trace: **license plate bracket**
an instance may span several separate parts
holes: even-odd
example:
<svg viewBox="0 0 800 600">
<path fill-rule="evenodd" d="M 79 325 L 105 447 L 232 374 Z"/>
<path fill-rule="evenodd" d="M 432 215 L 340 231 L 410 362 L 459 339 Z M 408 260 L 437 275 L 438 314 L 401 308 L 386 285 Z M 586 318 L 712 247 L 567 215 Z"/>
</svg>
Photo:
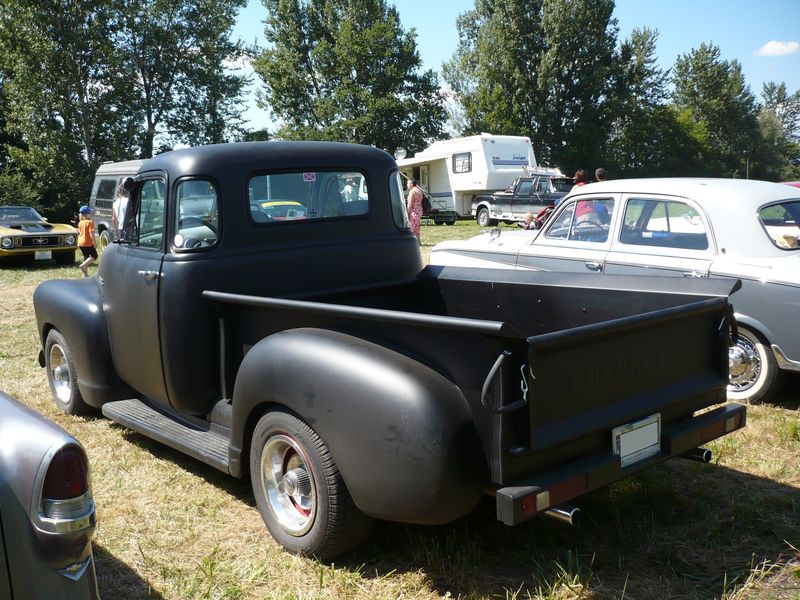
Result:
<svg viewBox="0 0 800 600">
<path fill-rule="evenodd" d="M 661 435 L 661 427 L 660 412 L 643 419 L 617 427 L 612 430 L 612 444 L 614 453 L 620 456 L 621 467 L 624 468 L 659 453 L 661 449 L 660 439 Z"/>
</svg>

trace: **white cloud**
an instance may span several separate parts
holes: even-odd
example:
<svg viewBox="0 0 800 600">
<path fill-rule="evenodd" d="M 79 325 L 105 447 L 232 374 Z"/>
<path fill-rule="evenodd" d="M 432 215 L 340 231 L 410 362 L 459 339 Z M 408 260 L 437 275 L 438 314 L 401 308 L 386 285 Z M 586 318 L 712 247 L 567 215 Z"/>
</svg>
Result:
<svg viewBox="0 0 800 600">
<path fill-rule="evenodd" d="M 757 56 L 781 56 L 793 54 L 800 52 L 800 42 L 794 41 L 786 42 L 771 40 L 755 52 L 753 53 Z"/>
</svg>

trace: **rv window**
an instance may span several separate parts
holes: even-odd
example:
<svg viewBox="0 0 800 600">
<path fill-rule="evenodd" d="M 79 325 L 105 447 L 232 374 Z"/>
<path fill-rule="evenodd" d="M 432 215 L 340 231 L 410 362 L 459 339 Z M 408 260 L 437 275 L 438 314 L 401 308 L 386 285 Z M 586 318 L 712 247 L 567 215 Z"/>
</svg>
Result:
<svg viewBox="0 0 800 600">
<path fill-rule="evenodd" d="M 468 153 L 461 153 L 452 155 L 452 167 L 453 173 L 464 173 L 471 172 L 471 153 L 467 152 Z"/>
</svg>

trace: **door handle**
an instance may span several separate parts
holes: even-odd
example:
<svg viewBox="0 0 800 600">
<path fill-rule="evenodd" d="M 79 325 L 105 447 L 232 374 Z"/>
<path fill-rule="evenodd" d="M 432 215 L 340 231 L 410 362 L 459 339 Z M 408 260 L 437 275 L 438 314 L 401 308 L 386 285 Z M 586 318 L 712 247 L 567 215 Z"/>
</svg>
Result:
<svg viewBox="0 0 800 600">
<path fill-rule="evenodd" d="M 698 271 L 691 271 L 689 272 L 685 272 L 683 273 L 683 277 L 688 278 L 703 278 L 706 276 L 705 273 Z"/>
<path fill-rule="evenodd" d="M 141 276 L 147 280 L 154 280 L 158 278 L 159 274 L 157 271 L 145 270 L 140 270 L 136 273 Z"/>
<path fill-rule="evenodd" d="M 589 262 L 585 262 L 585 266 L 590 270 L 593 271 L 598 272 L 603 270 L 603 262 L 599 261 L 587 261 Z"/>
</svg>

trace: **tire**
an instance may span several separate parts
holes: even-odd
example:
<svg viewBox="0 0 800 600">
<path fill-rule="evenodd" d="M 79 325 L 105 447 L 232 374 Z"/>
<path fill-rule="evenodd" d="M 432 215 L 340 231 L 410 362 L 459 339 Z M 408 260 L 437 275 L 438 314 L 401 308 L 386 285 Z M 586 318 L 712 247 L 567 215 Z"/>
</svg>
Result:
<svg viewBox="0 0 800 600">
<path fill-rule="evenodd" d="M 95 412 L 93 408 L 85 403 L 81 395 L 77 381 L 77 373 L 71 353 L 62 334 L 53 328 L 48 334 L 45 344 L 45 364 L 51 392 L 56 406 L 65 413 L 73 415 L 86 415 Z"/>
<path fill-rule="evenodd" d="M 70 266 L 75 264 L 76 260 L 75 255 L 75 251 L 71 252 L 61 252 L 54 255 L 55 260 L 58 265 L 65 266 Z"/>
<path fill-rule="evenodd" d="M 443 223 L 448 226 L 454 226 L 455 224 L 455 219 L 451 220 L 448 220 Z"/>
<path fill-rule="evenodd" d="M 477 224 L 481 227 L 492 227 L 497 225 L 497 220 L 491 219 L 489 211 L 486 207 L 481 207 L 478 211 L 476 217 Z"/>
<path fill-rule="evenodd" d="M 110 232 L 106 229 L 103 229 L 99 236 L 99 244 L 98 250 L 102 253 L 108 246 L 111 242 Z"/>
<path fill-rule="evenodd" d="M 354 504 L 327 445 L 307 424 L 290 414 L 277 410 L 266 413 L 256 425 L 251 443 L 250 462 L 251 482 L 259 511 L 272 537 L 289 552 L 325 560 L 349 551 L 369 536 L 372 520 L 361 513 Z"/>
<path fill-rule="evenodd" d="M 746 327 L 739 326 L 736 346 L 729 351 L 730 381 L 727 394 L 728 400 L 746 402 L 753 404 L 770 400 L 778 391 L 782 382 L 783 374 L 779 369 L 773 353 L 768 343 L 758 334 Z"/>
</svg>

